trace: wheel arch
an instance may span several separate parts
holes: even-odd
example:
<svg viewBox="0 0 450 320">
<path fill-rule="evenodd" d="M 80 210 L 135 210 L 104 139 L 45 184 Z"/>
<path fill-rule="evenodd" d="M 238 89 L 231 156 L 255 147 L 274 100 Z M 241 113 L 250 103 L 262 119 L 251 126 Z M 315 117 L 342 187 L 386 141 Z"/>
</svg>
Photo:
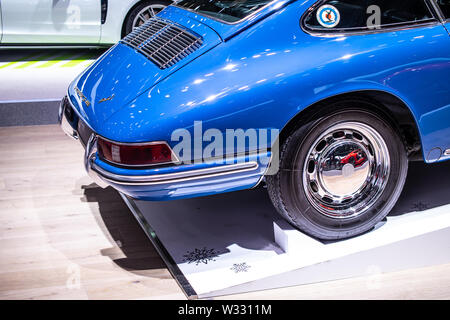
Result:
<svg viewBox="0 0 450 320">
<path fill-rule="evenodd" d="M 303 109 L 292 118 L 283 128 L 280 133 L 280 146 L 289 135 L 303 124 L 323 114 L 325 107 L 331 104 L 348 100 L 358 100 L 367 102 L 377 106 L 377 113 L 381 114 L 384 119 L 390 122 L 393 127 L 399 134 L 407 149 L 408 157 L 412 160 L 423 160 L 421 135 L 417 121 L 410 107 L 400 98 L 392 93 L 380 90 L 360 90 L 342 93 L 327 97 L 313 103 Z M 366 106 L 362 105 L 362 108 L 371 111 Z"/>
</svg>

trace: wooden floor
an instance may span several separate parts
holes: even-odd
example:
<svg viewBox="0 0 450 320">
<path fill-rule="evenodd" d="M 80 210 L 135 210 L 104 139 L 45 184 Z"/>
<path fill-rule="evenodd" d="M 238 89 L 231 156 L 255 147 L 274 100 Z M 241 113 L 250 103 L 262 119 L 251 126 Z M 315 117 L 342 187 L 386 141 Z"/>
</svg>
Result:
<svg viewBox="0 0 450 320">
<path fill-rule="evenodd" d="M 0 299 L 185 299 L 184 295 L 165 267 L 162 261 L 118 194 L 112 189 L 103 190 L 94 185 L 84 171 L 82 160 L 83 150 L 79 144 L 64 136 L 57 126 L 0 128 Z M 250 299 L 450 299 L 450 264 L 387 274 L 371 274 L 364 278 L 351 279 L 311 285 L 244 294 L 225 298 Z"/>
</svg>

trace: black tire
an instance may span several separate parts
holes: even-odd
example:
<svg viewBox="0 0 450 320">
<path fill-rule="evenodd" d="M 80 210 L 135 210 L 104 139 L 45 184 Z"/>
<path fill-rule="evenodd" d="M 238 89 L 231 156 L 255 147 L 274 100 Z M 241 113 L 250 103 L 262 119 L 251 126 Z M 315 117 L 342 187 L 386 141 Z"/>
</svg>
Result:
<svg viewBox="0 0 450 320">
<path fill-rule="evenodd" d="M 327 107 L 328 112 L 316 117 L 293 132 L 280 147 L 280 169 L 277 174 L 266 177 L 269 195 L 277 211 L 291 224 L 310 236 L 324 240 L 335 240 L 353 237 L 369 231 L 387 216 L 399 198 L 407 176 L 408 162 L 405 146 L 396 131 L 390 123 L 375 113 L 356 108 L 364 102 L 341 102 Z M 308 189 L 304 187 L 304 170 L 307 159 L 315 142 L 329 128 L 340 123 L 359 123 L 372 128 L 383 138 L 389 154 L 390 168 L 389 176 L 385 180 L 385 186 L 382 191 L 377 190 L 378 194 L 373 203 L 359 215 L 352 217 L 338 219 L 325 215 L 314 206 L 307 194 Z M 329 110 L 336 110 L 334 113 Z"/>
<path fill-rule="evenodd" d="M 169 1 L 160 0 L 157 0 L 153 1 L 143 1 L 139 3 L 134 7 L 131 10 L 127 16 L 124 25 L 123 32 L 123 36 L 125 36 L 130 33 L 133 29 L 133 23 L 138 14 L 145 8 L 152 5 L 158 5 L 167 6 L 171 4 L 173 2 Z"/>
</svg>

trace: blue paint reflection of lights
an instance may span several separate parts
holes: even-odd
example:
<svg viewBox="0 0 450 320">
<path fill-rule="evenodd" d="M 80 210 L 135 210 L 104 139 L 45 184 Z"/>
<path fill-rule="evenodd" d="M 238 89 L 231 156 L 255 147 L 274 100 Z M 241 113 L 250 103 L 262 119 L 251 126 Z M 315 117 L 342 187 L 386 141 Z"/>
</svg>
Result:
<svg viewBox="0 0 450 320">
<path fill-rule="evenodd" d="M 208 97 L 204 100 L 207 102 L 210 102 L 215 100 L 216 99 L 218 95 L 212 95 Z"/>
<path fill-rule="evenodd" d="M 283 6 L 286 2 L 285 0 L 284 2 L 280 2 L 276 3 L 273 7 L 274 10 L 278 9 Z"/>
<path fill-rule="evenodd" d="M 196 79 L 193 83 L 193 84 L 198 85 L 204 82 L 205 81 L 207 80 L 203 79 Z"/>
<path fill-rule="evenodd" d="M 346 60 L 350 59 L 353 55 L 351 54 L 347 54 L 343 56 L 342 55 L 341 60 Z"/>
<path fill-rule="evenodd" d="M 226 71 L 230 71 L 234 69 L 236 69 L 234 68 L 238 65 L 235 64 L 231 64 L 231 63 L 227 65 L 222 69 Z"/>
</svg>

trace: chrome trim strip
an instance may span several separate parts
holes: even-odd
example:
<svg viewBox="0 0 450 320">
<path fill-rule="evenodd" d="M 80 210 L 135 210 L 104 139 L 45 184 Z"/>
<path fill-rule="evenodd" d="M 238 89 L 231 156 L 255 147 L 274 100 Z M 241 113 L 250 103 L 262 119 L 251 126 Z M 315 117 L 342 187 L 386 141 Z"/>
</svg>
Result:
<svg viewBox="0 0 450 320">
<path fill-rule="evenodd" d="M 441 25 L 440 21 L 436 20 L 425 20 L 425 22 L 416 24 L 411 24 L 398 26 L 386 27 L 379 29 L 371 30 L 367 29 L 363 29 L 352 31 L 348 30 L 348 29 L 340 31 L 332 32 L 321 31 L 315 30 L 305 27 L 303 23 L 302 23 L 301 27 L 304 32 L 312 36 L 317 37 L 329 38 L 338 37 L 342 37 L 363 35 L 376 34 L 392 32 L 398 31 L 402 31 L 426 27 L 431 26 L 436 26 Z"/>
<path fill-rule="evenodd" d="M 219 166 L 219 167 L 187 171 L 167 174 L 162 174 L 146 176 L 124 176 L 111 173 L 103 169 L 94 163 L 95 157 L 93 160 L 89 161 L 90 165 L 90 171 L 93 171 L 103 179 L 109 182 L 122 185 L 153 185 L 184 182 L 192 180 L 208 178 L 245 172 L 258 169 L 259 166 L 257 162 L 247 162 L 230 165 Z"/>
<path fill-rule="evenodd" d="M 445 17 L 441 9 L 438 5 L 435 0 L 427 0 L 426 2 L 429 7 L 431 6 L 433 12 L 442 23 L 446 22 L 445 21 Z"/>
</svg>

